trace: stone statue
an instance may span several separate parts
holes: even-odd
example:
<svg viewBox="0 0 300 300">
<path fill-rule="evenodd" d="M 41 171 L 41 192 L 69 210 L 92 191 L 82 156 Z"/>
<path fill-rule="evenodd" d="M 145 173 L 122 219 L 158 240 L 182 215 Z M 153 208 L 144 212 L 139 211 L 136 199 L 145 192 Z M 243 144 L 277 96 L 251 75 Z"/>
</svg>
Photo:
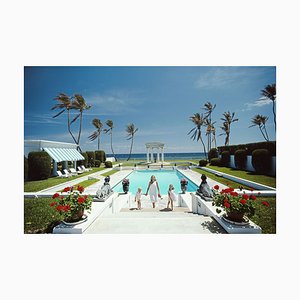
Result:
<svg viewBox="0 0 300 300">
<path fill-rule="evenodd" d="M 101 188 L 98 189 L 96 193 L 96 197 L 93 198 L 94 201 L 103 202 L 113 193 L 113 191 L 110 186 L 109 181 L 110 181 L 110 177 L 108 176 L 104 178 L 104 183 Z"/>
<path fill-rule="evenodd" d="M 197 188 L 196 194 L 203 198 L 204 200 L 208 201 L 212 201 L 214 195 L 206 180 L 207 178 L 205 174 L 202 174 L 201 179 L 202 180 L 201 185 L 200 183 L 198 190 Z"/>
</svg>

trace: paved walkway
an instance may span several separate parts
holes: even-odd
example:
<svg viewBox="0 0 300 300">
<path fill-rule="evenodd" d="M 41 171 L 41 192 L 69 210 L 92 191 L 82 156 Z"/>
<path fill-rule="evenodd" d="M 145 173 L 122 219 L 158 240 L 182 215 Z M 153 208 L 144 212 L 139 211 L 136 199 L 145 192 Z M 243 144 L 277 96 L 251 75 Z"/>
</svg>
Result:
<svg viewBox="0 0 300 300">
<path fill-rule="evenodd" d="M 197 234 L 226 233 L 218 224 L 217 222 L 210 217 L 201 215 L 197 215 L 190 212 L 189 208 L 185 207 L 178 207 L 175 201 L 173 211 L 166 209 L 167 205 L 167 196 L 163 196 L 156 204 L 156 208 L 153 208 L 149 198 L 143 195 L 141 203 L 142 210 L 136 210 L 136 202 L 134 202 L 134 195 L 131 195 L 131 199 L 127 205 L 121 209 L 119 213 L 102 216 L 95 220 L 95 221 L 84 233 L 89 234 L 93 233 L 118 234 L 124 233 L 125 234 Z"/>
</svg>

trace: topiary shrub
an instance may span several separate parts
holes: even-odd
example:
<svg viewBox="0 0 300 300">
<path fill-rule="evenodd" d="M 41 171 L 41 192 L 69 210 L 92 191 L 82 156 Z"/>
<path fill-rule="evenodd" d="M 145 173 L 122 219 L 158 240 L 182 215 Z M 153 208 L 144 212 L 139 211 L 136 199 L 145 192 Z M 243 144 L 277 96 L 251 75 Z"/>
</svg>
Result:
<svg viewBox="0 0 300 300">
<path fill-rule="evenodd" d="M 242 150 L 236 150 L 234 154 L 234 157 L 235 167 L 238 169 L 244 170 L 246 167 L 247 156 L 247 152 L 248 151 L 240 149 Z"/>
<path fill-rule="evenodd" d="M 76 164 L 80 166 L 83 165 L 86 167 L 88 166 L 88 156 L 86 152 L 82 152 L 81 154 L 84 158 L 84 160 L 77 161 L 79 162 Z"/>
<path fill-rule="evenodd" d="M 101 164 L 100 160 L 95 159 L 94 166 L 96 167 L 100 167 Z"/>
<path fill-rule="evenodd" d="M 220 166 L 221 164 L 221 159 L 219 158 L 212 158 L 210 162 L 210 165 L 215 166 Z"/>
<path fill-rule="evenodd" d="M 105 161 L 105 167 L 108 168 L 112 168 L 112 162 L 110 161 Z"/>
<path fill-rule="evenodd" d="M 210 162 L 212 158 L 218 158 L 218 150 L 216 148 L 212 148 L 208 153 L 208 161 Z"/>
<path fill-rule="evenodd" d="M 252 165 L 256 171 L 257 173 L 266 174 L 270 171 L 271 167 L 271 157 L 270 152 L 266 149 L 257 149 L 252 152 Z"/>
<path fill-rule="evenodd" d="M 97 150 L 99 151 L 95 151 L 95 159 L 101 161 L 99 162 L 104 163 L 106 160 L 106 155 L 104 151 L 102 150 Z"/>
<path fill-rule="evenodd" d="M 93 151 L 86 151 L 88 159 L 88 163 L 87 161 L 88 166 L 94 167 L 95 157 L 95 152 Z"/>
<path fill-rule="evenodd" d="M 49 178 L 51 173 L 51 157 L 47 154 L 49 153 L 42 151 L 38 151 L 40 152 L 30 152 L 28 155 L 28 178 L 31 180 L 41 180 Z"/>
<path fill-rule="evenodd" d="M 199 160 L 199 166 L 201 167 L 205 167 L 208 163 L 208 161 L 203 159 L 201 160 Z"/>
<path fill-rule="evenodd" d="M 227 151 L 224 151 L 221 153 L 220 166 L 228 167 L 230 162 L 230 152 L 226 150 Z"/>
<path fill-rule="evenodd" d="M 27 181 L 28 179 L 28 160 L 24 155 L 24 181 Z"/>
</svg>

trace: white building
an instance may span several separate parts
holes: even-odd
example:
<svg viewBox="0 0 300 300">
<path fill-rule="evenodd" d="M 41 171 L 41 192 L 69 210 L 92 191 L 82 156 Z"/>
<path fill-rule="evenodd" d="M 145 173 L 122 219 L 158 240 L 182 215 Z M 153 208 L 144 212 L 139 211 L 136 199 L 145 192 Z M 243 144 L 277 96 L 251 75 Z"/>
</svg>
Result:
<svg viewBox="0 0 300 300">
<path fill-rule="evenodd" d="M 155 162 L 154 155 L 154 151 L 157 153 L 156 158 L 156 162 L 159 163 L 159 162 L 163 163 L 164 161 L 164 143 L 158 142 L 150 142 L 145 144 L 146 145 L 147 155 L 147 163 L 151 163 Z"/>
<path fill-rule="evenodd" d="M 27 158 L 29 152 L 38 151 L 44 151 L 48 153 L 52 159 L 53 163 L 53 175 L 57 175 L 57 163 L 62 162 L 64 168 L 68 169 L 68 161 L 72 161 L 74 163 L 74 167 L 76 170 L 76 162 L 80 160 L 86 159 L 77 151 L 77 144 L 59 142 L 42 140 L 24 140 L 24 154 Z"/>
</svg>

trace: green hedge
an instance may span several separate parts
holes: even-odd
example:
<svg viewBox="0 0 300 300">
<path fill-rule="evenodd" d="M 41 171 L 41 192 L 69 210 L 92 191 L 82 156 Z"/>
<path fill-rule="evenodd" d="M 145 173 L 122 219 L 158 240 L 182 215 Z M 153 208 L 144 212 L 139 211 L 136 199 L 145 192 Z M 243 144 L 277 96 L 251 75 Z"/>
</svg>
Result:
<svg viewBox="0 0 300 300">
<path fill-rule="evenodd" d="M 268 174 L 271 168 L 271 156 L 269 151 L 265 149 L 257 149 L 252 152 L 252 165 L 256 171 L 257 173 L 264 174 Z"/>
<path fill-rule="evenodd" d="M 88 163 L 87 161 L 88 166 L 94 167 L 95 165 L 94 166 L 95 160 L 95 152 L 93 151 L 86 151 L 88 159 Z"/>
<path fill-rule="evenodd" d="M 94 166 L 96 167 L 100 167 L 101 164 L 100 160 L 95 159 Z"/>
<path fill-rule="evenodd" d="M 217 148 L 212 148 L 208 153 L 208 159 L 210 162 L 212 158 L 218 158 L 218 152 Z"/>
<path fill-rule="evenodd" d="M 49 178 L 51 173 L 51 159 L 47 152 L 41 151 L 37 152 L 30 152 L 28 155 L 28 178 L 31 180 L 41 180 Z"/>
<path fill-rule="evenodd" d="M 246 150 L 247 155 L 251 155 L 254 150 L 259 149 L 264 149 L 268 150 L 271 156 L 276 156 L 276 141 L 271 141 L 267 142 L 261 142 L 244 144 L 225 146 L 219 146 L 218 149 L 221 152 L 225 151 L 229 151 L 230 153 L 230 155 L 234 155 L 235 151 L 238 150 L 242 150 L 240 149 Z"/>
<path fill-rule="evenodd" d="M 110 161 L 105 161 L 105 167 L 108 168 L 112 168 L 112 162 Z"/>
<path fill-rule="evenodd" d="M 210 162 L 211 165 L 214 166 L 221 166 L 221 159 L 219 158 L 212 158 Z"/>
<path fill-rule="evenodd" d="M 221 166 L 228 167 L 230 162 L 230 152 L 225 150 L 225 152 L 224 150 L 221 154 L 221 157 L 220 162 Z"/>
<path fill-rule="evenodd" d="M 100 150 L 96 151 L 95 152 L 95 160 L 99 160 L 102 164 L 103 163 L 106 161 L 106 155 L 104 151 Z"/>
<path fill-rule="evenodd" d="M 203 159 L 199 161 L 199 166 L 204 167 L 208 164 L 208 161 Z"/>
<path fill-rule="evenodd" d="M 242 149 L 238 150 L 236 150 L 234 156 L 235 167 L 238 169 L 244 170 L 246 167 L 247 158 L 247 154 L 246 150 Z"/>
<path fill-rule="evenodd" d="M 24 155 L 24 181 L 27 181 L 28 179 L 28 160 Z"/>
</svg>

